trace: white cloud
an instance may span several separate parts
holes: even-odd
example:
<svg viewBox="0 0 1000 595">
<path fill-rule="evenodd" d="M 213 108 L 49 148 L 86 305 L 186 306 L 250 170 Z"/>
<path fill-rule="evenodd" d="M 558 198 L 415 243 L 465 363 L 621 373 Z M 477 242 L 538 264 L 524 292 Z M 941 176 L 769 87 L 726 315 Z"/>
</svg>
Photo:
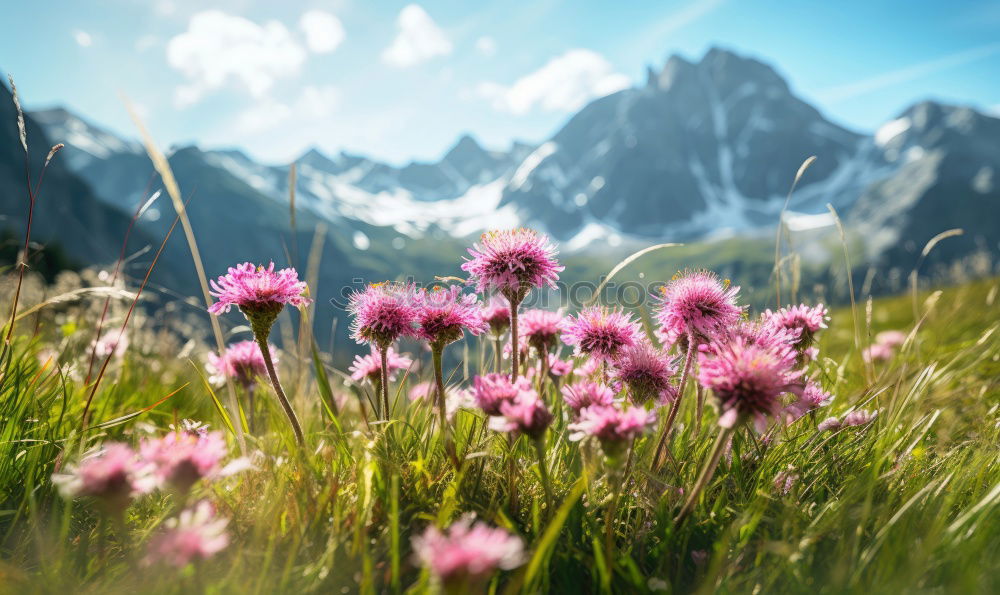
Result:
<svg viewBox="0 0 1000 595">
<path fill-rule="evenodd" d="M 180 106 L 189 105 L 201 99 L 206 93 L 234 83 L 248 91 L 253 97 L 262 97 L 273 85 L 276 79 L 296 75 L 306 58 L 306 51 L 295 41 L 286 27 L 279 22 L 270 21 L 261 25 L 242 17 L 230 15 L 218 10 L 210 10 L 195 14 L 190 20 L 187 31 L 172 38 L 167 45 L 167 62 L 189 81 L 175 90 L 175 102 Z"/>
<path fill-rule="evenodd" d="M 820 90 L 816 93 L 821 99 L 829 103 L 834 103 L 859 97 L 879 90 L 908 82 L 957 67 L 1000 53 L 1000 43 L 993 43 L 963 51 L 953 53 L 937 59 L 915 64 L 856 81 Z"/>
<path fill-rule="evenodd" d="M 390 45 L 382 52 L 382 61 L 388 65 L 403 68 L 419 64 L 437 56 L 451 54 L 452 44 L 425 10 L 417 4 L 410 4 L 402 9 L 397 19 L 398 33 Z"/>
<path fill-rule="evenodd" d="M 497 45 L 495 40 L 489 36 L 483 36 L 476 40 L 475 44 L 476 50 L 486 57 L 491 57 L 495 55 L 497 50 Z"/>
<path fill-rule="evenodd" d="M 319 119 L 328 117 L 334 113 L 340 102 L 340 91 L 335 86 L 306 86 L 292 105 L 277 101 L 269 97 L 263 98 L 252 106 L 237 115 L 235 122 L 236 131 L 242 135 L 252 135 L 286 126 L 290 123 L 301 124 L 315 123 Z"/>
<path fill-rule="evenodd" d="M 73 35 L 74 41 L 81 47 L 87 48 L 91 46 L 93 42 L 92 36 L 88 33 L 84 31 L 80 30 L 74 30 Z"/>
<path fill-rule="evenodd" d="M 630 86 L 629 77 L 615 72 L 611 64 L 598 53 L 584 49 L 573 49 L 551 60 L 542 67 L 516 81 L 513 85 L 507 86 L 492 82 L 481 83 L 477 88 L 477 95 L 491 100 L 494 108 L 516 114 L 524 114 L 534 110 L 566 112 L 577 110 L 591 99 L 607 95 Z"/>
<path fill-rule="evenodd" d="M 332 52 L 341 44 L 345 37 L 345 33 L 342 23 L 335 15 L 319 10 L 311 10 L 304 13 L 300 19 L 299 24 L 305 35 L 307 47 L 314 53 L 327 53 Z"/>
</svg>

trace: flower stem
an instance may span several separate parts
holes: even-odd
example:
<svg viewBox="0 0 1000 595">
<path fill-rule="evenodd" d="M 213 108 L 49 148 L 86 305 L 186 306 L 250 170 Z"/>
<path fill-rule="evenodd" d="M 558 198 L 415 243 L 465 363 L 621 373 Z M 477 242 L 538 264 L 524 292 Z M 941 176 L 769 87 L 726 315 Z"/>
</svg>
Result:
<svg viewBox="0 0 1000 595">
<path fill-rule="evenodd" d="M 501 373 L 502 369 L 502 340 L 501 335 L 497 334 L 494 339 L 495 361 L 495 373 Z"/>
<path fill-rule="evenodd" d="M 708 460 L 701 471 L 682 508 L 674 520 L 676 525 L 685 519 L 689 513 L 690 514 L 694 507 L 700 494 L 704 489 L 710 480 L 720 460 L 728 441 L 739 424 L 738 423 L 728 428 L 721 428 L 715 444 Z"/>
<path fill-rule="evenodd" d="M 630 446 L 624 470 L 620 480 L 616 484 L 614 496 L 608 505 L 605 517 L 605 563 L 607 566 L 607 571 L 606 575 L 610 577 L 613 570 L 611 561 L 614 547 L 614 524 L 621 495 L 628 478 L 633 458 L 634 440 Z"/>
<path fill-rule="evenodd" d="M 657 446 L 654 456 L 652 470 L 656 472 L 662 464 L 662 459 L 669 435 L 679 410 L 683 397 L 693 358 L 694 346 L 693 338 L 689 337 L 684 366 L 677 393 L 677 397 L 670 410 Z"/>
<path fill-rule="evenodd" d="M 534 445 L 539 464 L 540 472 L 545 493 L 546 501 L 546 517 L 551 515 L 554 502 L 552 491 L 551 482 L 545 460 L 545 440 L 543 435 L 533 440 Z"/>
<path fill-rule="evenodd" d="M 277 397 L 294 431 L 298 445 L 304 447 L 304 438 L 302 430 L 298 420 L 289 402 L 286 397 L 276 373 L 267 341 L 265 336 L 264 340 L 258 339 L 257 341 L 264 359 L 265 367 Z"/>
<path fill-rule="evenodd" d="M 519 303 L 509 299 L 510 303 L 511 335 L 512 367 L 511 378 L 512 382 L 516 381 L 519 376 L 519 371 L 520 355 L 518 343 L 518 309 Z"/>
<path fill-rule="evenodd" d="M 440 422 L 440 429 L 445 445 L 445 450 L 451 461 L 457 473 L 459 469 L 459 463 L 447 418 L 445 391 L 443 376 L 442 354 L 443 348 L 439 346 L 432 346 L 432 356 L 436 389 L 436 401 Z"/>
<path fill-rule="evenodd" d="M 388 421 L 390 412 L 389 406 L 388 387 L 388 346 L 380 350 L 381 365 L 380 370 L 380 391 L 381 409 L 380 418 Z"/>
<path fill-rule="evenodd" d="M 704 406 L 704 402 L 705 398 L 704 394 L 704 390 L 701 384 L 697 384 L 696 387 L 697 405 L 696 409 L 695 430 L 695 436 L 700 436 Z"/>
</svg>

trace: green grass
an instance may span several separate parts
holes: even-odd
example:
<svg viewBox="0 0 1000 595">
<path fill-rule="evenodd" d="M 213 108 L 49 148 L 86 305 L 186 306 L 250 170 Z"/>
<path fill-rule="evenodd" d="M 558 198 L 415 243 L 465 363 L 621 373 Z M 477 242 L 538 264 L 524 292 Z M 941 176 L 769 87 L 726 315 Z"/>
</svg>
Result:
<svg viewBox="0 0 1000 595">
<path fill-rule="evenodd" d="M 467 511 L 524 537 L 531 561 L 518 569 L 497 575 L 489 587 L 497 592 L 664 592 L 803 593 L 1000 592 L 1000 469 L 997 447 L 1000 442 L 1000 360 L 998 280 L 987 280 L 918 297 L 904 296 L 874 301 L 869 317 L 862 302 L 857 311 L 862 344 L 879 329 L 917 330 L 895 360 L 866 369 L 858 353 L 851 311 L 839 309 L 821 339 L 817 373 L 836 400 L 825 410 L 775 433 L 769 441 L 741 430 L 692 515 L 678 526 L 672 520 L 714 440 L 716 412 L 706 407 L 702 434 L 695 436 L 693 400 L 689 395 L 670 449 L 677 462 L 656 475 L 646 472 L 656 437 L 637 442 L 631 474 L 624 478 L 608 474 L 595 445 L 569 442 L 563 418 L 547 434 L 547 465 L 554 485 L 556 510 L 547 510 L 533 446 L 523 437 L 509 450 L 505 437 L 485 429 L 482 413 L 462 410 L 457 416 L 456 447 L 467 461 L 455 474 L 434 431 L 434 410 L 404 397 L 410 385 L 429 376 L 428 364 L 394 387 L 394 422 L 368 428 L 357 412 L 363 390 L 342 385 L 341 375 L 328 368 L 319 383 L 308 354 L 283 353 L 281 374 L 307 434 L 308 449 L 300 452 L 271 394 L 262 388 L 257 415 L 268 427 L 248 437 L 248 451 L 258 451 L 255 470 L 195 488 L 231 520 L 232 545 L 212 560 L 179 571 L 140 565 L 144 544 L 179 504 L 159 493 L 141 498 L 128 509 L 125 533 L 107 526 L 85 501 L 65 503 L 50 484 L 53 471 L 91 446 L 107 440 L 135 441 L 147 431 L 162 432 L 178 418 L 195 418 L 226 428 L 201 377 L 199 353 L 153 332 L 137 333 L 127 356 L 111 366 L 94 399 L 91 428 L 81 434 L 80 418 L 88 392 L 80 371 L 93 325 L 92 308 L 45 309 L 25 324 L 0 363 L 0 593 L 128 593 L 421 592 L 431 587 L 429 576 L 411 563 L 410 538 L 431 523 L 446 525 Z M 853 407 L 882 410 L 873 425 L 818 435 L 814 424 L 827 415 L 841 414 Z M 619 485 L 624 491 L 615 518 L 613 559 L 603 556 L 604 512 Z M 444 372 L 457 384 L 489 365 L 489 348 Z M 776 474 L 789 469 L 801 477 L 784 497 L 772 487 Z M 517 507 L 508 498 L 507 460 L 515 456 Z M 550 384 L 545 398 L 555 406 L 559 395 Z M 691 552 L 705 552 L 705 563 L 696 564 Z M 59 367 L 42 355 L 54 349 Z M 343 407 L 335 415 L 330 398 Z"/>
</svg>

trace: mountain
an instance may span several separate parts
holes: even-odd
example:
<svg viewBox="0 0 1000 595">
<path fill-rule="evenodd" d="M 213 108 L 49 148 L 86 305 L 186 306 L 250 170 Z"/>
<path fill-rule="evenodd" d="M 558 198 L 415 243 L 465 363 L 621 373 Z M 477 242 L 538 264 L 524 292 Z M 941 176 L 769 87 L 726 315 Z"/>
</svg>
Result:
<svg viewBox="0 0 1000 595">
<path fill-rule="evenodd" d="M 826 205 L 832 204 L 864 247 L 865 263 L 911 268 L 927 239 L 948 228 L 961 226 L 967 234 L 942 243 L 930 260 L 944 262 L 982 251 L 997 252 L 996 179 L 999 156 L 997 120 L 974 110 L 927 102 L 917 104 L 869 136 L 836 125 L 799 97 L 773 68 L 758 60 L 715 48 L 695 62 L 675 55 L 659 70 L 650 69 L 644 84 L 589 102 L 549 139 L 534 147 L 517 142 L 506 151 L 489 150 L 466 134 L 440 160 L 395 166 L 345 151 L 331 157 L 313 148 L 296 160 L 296 228 L 290 225 L 290 166 L 263 165 L 238 149 L 177 148 L 169 157 L 184 191 L 193 195 L 190 212 L 196 232 L 205 233 L 212 273 L 238 260 L 275 258 L 288 252 L 307 253 L 313 228 L 321 222 L 332 229 L 322 271 L 338 283 L 358 277 L 393 276 L 404 270 L 447 275 L 470 236 L 488 228 L 528 225 L 552 234 L 568 250 L 614 257 L 626 249 L 654 242 L 771 234 L 793 178 L 806 157 L 817 155 L 789 202 L 786 223 L 812 240 L 812 245 L 796 244 L 816 263 L 831 254 L 818 228 L 832 224 Z M 158 183 L 140 147 L 62 109 L 32 114 L 54 139 L 67 142 L 67 162 L 107 205 L 129 213 Z M 155 219 L 166 203 L 154 207 L 139 225 L 148 232 L 161 234 L 170 217 Z M 440 241 L 456 245 L 447 260 Z"/>
</svg>

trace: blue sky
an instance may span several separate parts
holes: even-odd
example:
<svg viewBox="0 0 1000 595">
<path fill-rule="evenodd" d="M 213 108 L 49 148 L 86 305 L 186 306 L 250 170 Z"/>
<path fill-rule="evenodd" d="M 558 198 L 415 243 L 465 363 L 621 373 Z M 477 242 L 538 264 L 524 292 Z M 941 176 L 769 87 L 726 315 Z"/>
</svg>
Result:
<svg viewBox="0 0 1000 595">
<path fill-rule="evenodd" d="M 917 2 L 905 1 L 782 2 L 757 0 L 705 0 L 604 2 L 574 0 L 393 2 L 378 0 L 285 1 L 261 0 L 56 0 L 12 3 L 4 8 L 4 34 L 0 39 L 0 71 L 13 73 L 28 108 L 63 105 L 114 131 L 135 135 L 118 94 L 126 94 L 138 107 L 157 140 L 164 145 L 195 142 L 210 147 L 237 146 L 270 163 L 290 160 L 312 145 L 332 154 L 343 149 L 399 163 L 412 159 L 437 159 L 465 131 L 488 146 L 504 148 L 513 140 L 543 141 L 588 99 L 643 81 L 647 64 L 658 68 L 674 52 L 696 60 L 711 46 L 719 45 L 772 63 L 796 91 L 837 122 L 857 130 L 872 130 L 920 98 L 934 98 L 1000 112 L 1000 1 Z"/>
</svg>

